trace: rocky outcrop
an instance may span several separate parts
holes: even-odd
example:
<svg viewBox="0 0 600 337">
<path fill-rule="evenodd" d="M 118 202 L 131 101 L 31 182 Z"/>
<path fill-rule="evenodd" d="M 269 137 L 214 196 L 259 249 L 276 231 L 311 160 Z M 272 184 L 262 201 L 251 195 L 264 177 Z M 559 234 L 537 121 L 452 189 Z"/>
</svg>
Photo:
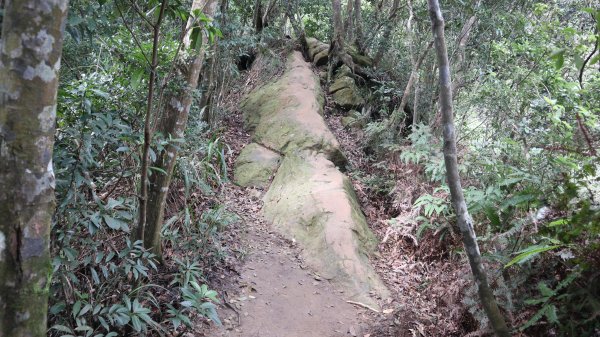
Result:
<svg viewBox="0 0 600 337">
<path fill-rule="evenodd" d="M 339 144 L 325 123 L 322 117 L 323 112 L 324 98 L 318 79 L 299 52 L 293 52 L 288 59 L 287 69 L 283 76 L 276 81 L 252 91 L 242 103 L 241 108 L 243 112 L 247 129 L 253 134 L 253 139 L 260 143 L 285 154 L 297 150 L 309 149 L 324 153 L 331 160 L 337 165 L 344 165 L 346 160 L 339 148 Z"/>
<path fill-rule="evenodd" d="M 263 211 L 264 215 L 281 234 L 297 241 L 303 248 L 304 260 L 323 277 L 340 286 L 349 299 L 378 307 L 372 296 L 387 297 L 388 291 L 373 270 L 368 258 L 377 246 L 376 239 L 368 227 L 350 182 L 336 166 L 343 166 L 345 160 L 338 143 L 323 119 L 324 98 L 318 79 L 300 53 L 294 51 L 288 59 L 287 69 L 279 79 L 272 83 L 253 90 L 242 102 L 246 127 L 252 134 L 254 141 L 280 153 L 283 158 L 265 195 Z M 278 155 L 257 144 L 249 144 L 236 160 L 235 179 L 241 186 L 259 186 L 267 184 L 279 160 Z M 353 79 L 346 76 L 348 70 L 342 68 L 338 73 L 338 82 L 334 95 L 345 90 L 356 90 Z M 309 44 L 309 52 L 316 53 L 319 46 L 312 40 Z"/>
<path fill-rule="evenodd" d="M 364 127 L 366 125 L 365 118 L 361 113 L 355 110 L 349 110 L 348 115 L 341 118 L 341 122 L 342 126 L 346 128 L 350 128 L 354 127 L 359 129 Z"/>
<path fill-rule="evenodd" d="M 250 143 L 243 148 L 236 160 L 234 168 L 234 181 L 239 185 L 245 187 L 267 187 L 271 178 L 276 171 L 280 162 L 281 156 L 275 152 L 255 143 Z"/>
<path fill-rule="evenodd" d="M 334 102 L 340 107 L 347 110 L 350 109 L 362 107 L 365 103 L 365 101 L 356 85 L 354 79 L 350 75 L 348 66 L 343 66 L 338 69 L 335 80 L 329 87 L 329 93 L 333 95 Z"/>
<path fill-rule="evenodd" d="M 321 66 L 327 64 L 329 55 L 329 45 L 311 37 L 306 39 L 308 50 L 308 54 L 312 62 L 317 66 Z M 358 52 L 358 50 L 353 46 L 346 46 L 346 51 L 350 56 L 355 64 L 365 67 L 371 67 L 373 64 L 373 60 L 369 57 Z"/>
<path fill-rule="evenodd" d="M 310 38 L 307 38 L 308 53 L 311 60 L 314 59 L 316 55 L 324 51 L 329 49 L 329 45 L 326 44 L 314 38 L 308 37 Z"/>
<path fill-rule="evenodd" d="M 264 199 L 264 215 L 281 232 L 295 239 L 305 248 L 304 257 L 309 265 L 319 271 L 321 276 L 344 287 L 350 299 L 377 306 L 369 294 L 372 292 L 381 296 L 387 296 L 388 292 L 371 266 L 368 257 L 376 249 L 377 242 L 367 225 L 350 182 L 325 156 L 312 152 L 304 151 L 286 155 Z"/>
</svg>

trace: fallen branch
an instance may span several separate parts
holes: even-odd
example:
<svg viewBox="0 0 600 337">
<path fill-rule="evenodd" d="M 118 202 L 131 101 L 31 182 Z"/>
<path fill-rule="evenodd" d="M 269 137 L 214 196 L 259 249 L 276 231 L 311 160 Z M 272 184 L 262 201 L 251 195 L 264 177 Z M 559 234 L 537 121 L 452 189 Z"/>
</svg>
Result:
<svg viewBox="0 0 600 337">
<path fill-rule="evenodd" d="M 355 305 L 368 309 L 377 313 L 381 313 L 380 312 L 379 310 L 372 307 L 366 304 L 359 302 L 357 302 L 348 300 L 345 302 Z"/>
</svg>

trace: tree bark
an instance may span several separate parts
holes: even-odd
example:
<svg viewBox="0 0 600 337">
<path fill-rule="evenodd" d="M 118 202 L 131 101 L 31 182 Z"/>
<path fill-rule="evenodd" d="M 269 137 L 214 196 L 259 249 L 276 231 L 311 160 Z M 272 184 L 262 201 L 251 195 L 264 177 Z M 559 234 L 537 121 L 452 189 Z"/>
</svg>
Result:
<svg viewBox="0 0 600 337">
<path fill-rule="evenodd" d="M 338 65 L 342 63 L 346 65 L 354 72 L 364 73 L 360 67 L 354 64 L 352 58 L 345 50 L 345 45 L 343 28 L 341 10 L 341 5 L 340 0 L 332 0 L 333 22 L 334 31 L 332 41 L 330 46 L 329 55 L 328 78 L 328 82 L 333 77 L 333 73 Z"/>
<path fill-rule="evenodd" d="M 266 9 L 264 12 L 262 19 L 263 28 L 268 27 L 269 25 L 271 14 L 277 2 L 277 0 L 271 0 L 268 4 Z"/>
<path fill-rule="evenodd" d="M 473 221 L 468 211 L 464 197 L 459 172 L 457 158 L 455 129 L 453 120 L 452 89 L 449 63 L 444 34 L 444 21 L 438 0 L 428 0 L 430 18 L 432 23 L 432 29 L 439 68 L 440 104 L 443 122 L 444 156 L 447 182 L 450 190 L 452 203 L 457 216 L 457 221 L 473 275 L 478 288 L 479 297 L 489 320 L 496 335 L 502 337 L 509 337 L 510 333 L 507 325 L 500 311 L 488 282 L 478 246 L 476 235 L 473 228 Z"/>
<path fill-rule="evenodd" d="M 361 0 L 355 0 L 354 5 L 354 29 L 355 27 L 354 41 L 359 53 L 364 54 L 365 50 L 364 37 L 362 29 L 362 17 Z"/>
<path fill-rule="evenodd" d="M 52 270 L 49 248 L 51 221 L 55 206 L 54 190 L 55 184 L 52 162 L 56 113 L 56 101 L 64 25 L 67 15 L 68 0 L 14 0 L 6 2 L 0 45 L 0 336 L 7 337 L 31 336 L 36 337 L 46 336 L 48 295 Z"/>
<path fill-rule="evenodd" d="M 408 98 L 412 89 L 414 83 L 418 75 L 419 70 L 426 56 L 433 45 L 433 41 L 428 44 L 428 45 L 416 61 L 414 65 L 402 96 L 400 104 L 397 110 L 400 112 L 404 111 L 405 108 L 408 102 Z M 415 111 L 413 111 L 413 125 L 416 124 L 416 120 L 418 116 L 417 116 Z"/>
<path fill-rule="evenodd" d="M 208 40 L 203 33 L 202 49 L 193 53 L 197 54 L 190 60 L 185 60 L 183 52 L 177 60 L 177 77 L 186 83 L 184 87 L 168 96 L 165 101 L 166 105 L 157 126 L 157 131 L 164 136 L 179 139 L 183 138 L 193 97 L 193 92 L 197 89 L 199 76 L 204 60 L 204 52 L 208 45 Z M 158 154 L 157 159 L 153 166 L 165 172 L 154 172 L 150 178 L 149 194 L 147 208 L 147 221 L 144 231 L 144 246 L 160 257 L 162 253 L 160 235 L 162 226 L 167 195 L 177 156 L 177 145 L 169 144 Z M 212 16 L 216 9 L 217 0 L 194 0 L 191 10 L 202 9 L 205 15 Z M 190 18 L 184 44 L 186 49 L 190 48 L 191 21 L 194 18 Z"/>
<path fill-rule="evenodd" d="M 153 27 L 153 45 L 148 88 L 147 103 L 145 115 L 144 130 L 144 140 L 142 152 L 142 159 L 140 189 L 138 216 L 137 237 L 139 240 L 143 240 L 144 230 L 146 224 L 147 212 L 148 188 L 149 160 L 149 152 L 153 135 L 153 131 L 151 128 L 151 121 L 152 117 L 156 76 L 156 71 L 158 67 L 158 49 L 159 45 L 160 29 L 164 15 L 168 0 L 163 0 L 160 8 L 159 17 Z"/>
<path fill-rule="evenodd" d="M 253 23 L 255 30 L 257 34 L 261 32 L 262 32 L 263 27 L 262 16 L 262 5 L 261 0 L 255 0 L 253 16 Z"/>
<path fill-rule="evenodd" d="M 378 49 L 374 57 L 374 65 L 378 65 L 383 57 L 383 56 L 388 45 L 387 45 L 391 36 L 391 33 L 394 26 L 392 21 L 396 17 L 399 7 L 399 0 L 394 0 L 390 12 L 388 19 L 385 25 L 384 30 L 382 37 L 381 43 L 379 44 Z"/>
<path fill-rule="evenodd" d="M 471 32 L 475 25 L 476 21 L 476 16 L 471 16 L 464 25 L 458 38 L 457 45 L 457 60 L 458 70 L 456 73 L 455 79 L 452 83 L 452 91 L 453 97 L 457 95 L 460 88 L 464 86 L 465 80 L 464 81 L 465 63 L 465 49 Z"/>
<path fill-rule="evenodd" d="M 346 41 L 353 41 L 354 37 L 353 32 L 354 34 L 354 0 L 349 0 L 347 1 L 346 10 L 346 20 L 344 24 L 344 33 Z"/>
</svg>

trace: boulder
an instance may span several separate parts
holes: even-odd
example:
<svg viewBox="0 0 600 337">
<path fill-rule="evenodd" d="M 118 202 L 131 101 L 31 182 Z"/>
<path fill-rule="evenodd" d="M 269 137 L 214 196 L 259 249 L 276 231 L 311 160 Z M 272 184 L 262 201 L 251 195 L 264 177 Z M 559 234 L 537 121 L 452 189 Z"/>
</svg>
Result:
<svg viewBox="0 0 600 337">
<path fill-rule="evenodd" d="M 323 43 L 313 37 L 308 37 L 306 38 L 307 46 L 309 49 L 314 48 L 320 44 Z"/>
<path fill-rule="evenodd" d="M 376 248 L 377 240 L 368 227 L 364 216 L 361 211 L 350 181 L 322 154 L 306 151 L 300 151 L 286 155 L 264 199 L 263 212 L 267 220 L 271 221 L 276 229 L 289 238 L 297 240 L 304 249 L 303 256 L 308 265 L 319 271 L 320 275 L 343 288 L 345 296 L 349 299 L 377 307 L 377 303 L 370 297 L 373 293 L 382 298 L 388 297 L 389 293 L 370 264 L 368 257 Z"/>
<path fill-rule="evenodd" d="M 317 54 L 316 54 L 313 60 L 313 63 L 315 66 L 319 66 L 326 65 L 328 61 L 329 52 L 328 47 Z"/>
<path fill-rule="evenodd" d="M 348 66 L 344 64 L 336 70 L 335 77 L 336 79 L 339 78 L 346 76 L 351 77 L 353 74 L 351 70 Z"/>
<path fill-rule="evenodd" d="M 369 57 L 361 54 L 353 47 L 349 47 L 351 48 L 347 48 L 347 52 L 352 58 L 353 62 L 361 66 L 366 67 L 372 67 L 373 63 L 373 60 Z"/>
<path fill-rule="evenodd" d="M 348 128 L 354 127 L 357 128 L 361 128 L 365 126 L 366 124 L 363 115 L 359 112 L 355 110 L 349 110 L 348 115 L 341 118 L 341 123 L 343 127 Z"/>
<path fill-rule="evenodd" d="M 347 76 L 342 76 L 344 77 L 337 78 L 330 86 L 328 91 L 330 94 L 335 93 L 335 92 L 344 88 L 356 88 L 356 90 L 358 90 L 353 79 L 352 78 Z"/>
<path fill-rule="evenodd" d="M 342 108 L 347 110 L 349 109 L 361 107 L 365 104 L 365 102 L 355 85 L 352 87 L 345 87 L 341 89 L 334 92 L 333 95 L 333 99 L 336 104 Z"/>
<path fill-rule="evenodd" d="M 307 41 L 308 53 L 311 61 L 314 60 L 315 56 L 325 50 L 329 50 L 329 45 L 326 44 L 314 38 L 309 37 L 305 40 Z"/>
<path fill-rule="evenodd" d="M 310 149 L 323 153 L 337 165 L 344 166 L 346 159 L 339 148 L 339 144 L 327 126 L 322 116 L 323 112 L 324 99 L 318 78 L 312 71 L 309 64 L 305 62 L 300 52 L 293 52 L 288 59 L 287 69 L 281 77 L 276 81 L 256 89 L 249 93 L 241 104 L 241 108 L 244 113 L 246 128 L 252 133 L 255 141 L 279 152 L 285 154 L 298 150 Z"/>
<path fill-rule="evenodd" d="M 234 168 L 234 181 L 239 185 L 245 187 L 264 187 L 268 186 L 269 181 L 278 168 L 282 156 L 256 143 L 251 143 L 243 148 L 236 160 Z"/>
<path fill-rule="evenodd" d="M 344 109 L 348 109 L 357 108 L 363 106 L 365 103 L 364 99 L 355 83 L 354 79 L 350 76 L 352 71 L 345 65 L 337 70 L 334 82 L 329 86 L 329 94 L 333 94 L 333 99 L 336 104 Z"/>
</svg>

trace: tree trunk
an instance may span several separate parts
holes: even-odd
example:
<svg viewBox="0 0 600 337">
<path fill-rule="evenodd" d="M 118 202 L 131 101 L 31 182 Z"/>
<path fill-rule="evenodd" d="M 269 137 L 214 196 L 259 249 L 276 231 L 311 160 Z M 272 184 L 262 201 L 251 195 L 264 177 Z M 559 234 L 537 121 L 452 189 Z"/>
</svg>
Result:
<svg viewBox="0 0 600 337">
<path fill-rule="evenodd" d="M 390 12 L 388 19 L 385 25 L 384 30 L 382 37 L 381 43 L 379 44 L 378 49 L 374 57 L 374 65 L 378 65 L 383 57 L 386 49 L 387 49 L 392 30 L 394 26 L 393 24 L 393 20 L 396 16 L 398 11 L 399 5 L 399 0 L 394 0 Z"/>
<path fill-rule="evenodd" d="M 253 23 L 255 30 L 257 34 L 262 32 L 263 27 L 262 16 L 262 7 L 261 0 L 255 0 L 253 18 Z"/>
<path fill-rule="evenodd" d="M 342 63 L 346 65 L 354 72 L 358 71 L 360 73 L 364 74 L 360 67 L 354 64 L 352 58 L 345 50 L 345 44 L 344 39 L 340 0 L 332 0 L 333 18 L 333 23 L 334 31 L 329 53 L 328 81 L 330 81 L 337 66 Z"/>
<path fill-rule="evenodd" d="M 271 14 L 277 2 L 277 0 L 271 0 L 268 4 L 266 10 L 265 10 L 262 18 L 262 22 L 263 28 L 268 27 L 269 25 Z"/>
<path fill-rule="evenodd" d="M 354 37 L 353 32 L 354 34 L 354 16 L 353 12 L 354 8 L 354 0 L 348 0 L 346 7 L 346 20 L 344 24 L 344 33 L 346 41 L 353 41 Z"/>
<path fill-rule="evenodd" d="M 456 96 L 460 88 L 464 86 L 465 80 L 464 81 L 465 63 L 465 48 L 471 32 L 476 22 L 476 16 L 471 16 L 464 25 L 458 38 L 457 45 L 457 59 L 456 63 L 459 67 L 454 80 L 452 83 L 452 91 L 453 97 Z"/>
<path fill-rule="evenodd" d="M 56 113 L 56 101 L 64 25 L 67 15 L 68 0 L 12 0 L 5 3 L 0 50 L 0 337 L 19 337 L 24 336 L 39 337 L 46 336 L 48 295 L 52 270 L 49 248 L 51 221 L 55 206 L 54 190 L 55 184 L 52 162 Z"/>
<path fill-rule="evenodd" d="M 433 44 L 432 40 L 416 61 L 414 65 L 402 96 L 400 104 L 397 110 L 400 114 L 403 112 L 408 102 L 408 98 L 412 89 L 414 83 L 418 75 L 419 70 L 423 61 L 431 48 Z M 400 121 L 395 121 L 392 125 L 394 128 L 398 125 L 394 124 Z M 413 115 L 413 126 L 415 123 L 415 115 Z"/>
<path fill-rule="evenodd" d="M 184 87 L 168 96 L 165 101 L 166 105 L 157 126 L 157 132 L 161 132 L 162 136 L 180 139 L 184 137 L 184 133 L 187 125 L 188 116 L 193 97 L 193 91 L 198 87 L 198 80 L 204 59 L 204 51 L 208 44 L 207 37 L 203 34 L 202 50 L 193 52 L 197 55 L 190 61 L 186 61 L 183 52 L 177 61 L 177 77 L 186 83 Z M 157 256 L 161 257 L 161 242 L 160 235 L 162 226 L 167 195 L 177 156 L 177 146 L 173 144 L 166 146 L 164 150 L 160 152 L 154 166 L 164 172 L 153 172 L 150 178 L 149 194 L 147 208 L 147 221 L 144 231 L 144 246 L 151 249 Z M 205 15 L 212 16 L 216 8 L 216 0 L 194 0 L 191 10 L 202 9 Z M 187 29 L 187 33 L 184 39 L 186 49 L 190 49 L 190 39 L 191 29 Z M 190 28 L 192 17 L 187 25 Z"/>
<path fill-rule="evenodd" d="M 153 44 L 148 89 L 147 102 L 145 115 L 144 132 L 144 140 L 142 152 L 142 157 L 140 189 L 138 216 L 138 223 L 136 236 L 139 240 L 143 240 L 144 230 L 146 224 L 147 212 L 148 190 L 149 158 L 149 152 L 153 135 L 151 127 L 151 121 L 153 113 L 154 94 L 156 77 L 156 71 L 158 67 L 158 52 L 160 32 L 161 25 L 164 15 L 168 0 L 163 0 L 160 8 L 159 17 L 153 27 Z"/>
<path fill-rule="evenodd" d="M 452 94 L 450 68 L 444 34 L 444 22 L 438 0 L 428 0 L 430 17 L 439 67 L 440 105 L 442 113 L 444 146 L 444 154 L 447 182 L 450 190 L 452 203 L 457 216 L 457 221 L 473 275 L 478 288 L 479 296 L 485 311 L 496 335 L 502 337 L 510 337 L 510 332 L 496 302 L 486 276 L 473 226 L 473 221 L 468 211 L 464 197 L 458 167 L 457 158 L 455 129 L 453 119 Z"/>
<path fill-rule="evenodd" d="M 354 44 L 357 48 L 359 53 L 364 54 L 365 50 L 364 38 L 362 28 L 362 19 L 361 0 L 355 0 L 354 5 L 354 26 L 355 30 L 354 39 Z"/>
</svg>

